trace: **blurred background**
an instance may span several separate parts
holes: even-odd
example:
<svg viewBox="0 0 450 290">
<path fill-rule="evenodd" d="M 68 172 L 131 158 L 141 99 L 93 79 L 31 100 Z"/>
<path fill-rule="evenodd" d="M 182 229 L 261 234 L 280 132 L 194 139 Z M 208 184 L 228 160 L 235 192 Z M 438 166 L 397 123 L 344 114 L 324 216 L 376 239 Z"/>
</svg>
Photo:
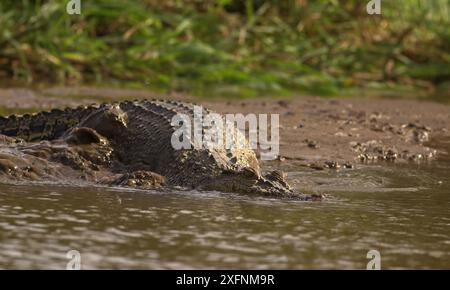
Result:
<svg viewBox="0 0 450 290">
<path fill-rule="evenodd" d="M 382 15 L 367 15 L 366 8 L 367 0 L 282 0 L 171 0 L 163 1 L 81 0 L 81 15 L 69 15 L 66 11 L 67 1 L 1 0 L 0 7 L 0 87 L 12 87 L 78 86 L 83 85 L 128 88 L 143 88 L 160 93 L 178 92 L 203 97 L 230 97 L 237 98 L 267 96 L 313 95 L 336 96 L 357 95 L 410 96 L 448 101 L 450 88 L 450 0 L 408 0 L 382 1 Z"/>
</svg>

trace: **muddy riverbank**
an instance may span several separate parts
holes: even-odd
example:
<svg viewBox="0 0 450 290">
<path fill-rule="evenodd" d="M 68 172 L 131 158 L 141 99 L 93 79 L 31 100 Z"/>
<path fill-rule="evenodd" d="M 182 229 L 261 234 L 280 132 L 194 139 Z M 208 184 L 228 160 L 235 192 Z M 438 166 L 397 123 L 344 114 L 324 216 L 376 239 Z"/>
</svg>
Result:
<svg viewBox="0 0 450 290">
<path fill-rule="evenodd" d="M 57 87 L 35 90 L 14 88 L 8 89 L 0 89 L 0 107 L 3 114 L 17 112 L 21 113 L 31 111 L 99 102 L 146 98 L 162 98 L 196 102 L 222 113 L 259 113 L 280 114 L 280 155 L 278 160 L 263 163 L 269 167 L 305 166 L 318 170 L 329 168 L 351 168 L 360 163 L 385 162 L 423 162 L 435 157 L 439 152 L 428 142 L 434 138 L 441 138 L 450 135 L 450 106 L 438 103 L 406 99 L 350 98 L 339 99 L 312 97 L 294 97 L 286 99 L 267 98 L 244 100 L 226 100 L 222 99 L 212 100 L 199 99 L 181 94 L 161 95 L 144 90 L 82 87 L 72 88 Z"/>
</svg>

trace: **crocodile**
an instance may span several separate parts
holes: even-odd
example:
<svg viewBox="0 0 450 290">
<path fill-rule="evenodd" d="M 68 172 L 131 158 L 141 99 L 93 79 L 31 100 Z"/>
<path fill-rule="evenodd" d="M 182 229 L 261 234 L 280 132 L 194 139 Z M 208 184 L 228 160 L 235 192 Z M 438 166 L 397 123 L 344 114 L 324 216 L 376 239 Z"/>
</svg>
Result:
<svg viewBox="0 0 450 290">
<path fill-rule="evenodd" d="M 176 149 L 170 144 L 174 132 L 180 127 L 173 124 L 173 117 L 177 114 L 194 117 L 194 104 L 169 100 L 133 100 L 46 111 L 30 114 L 0 117 L 0 134 L 4 135 L 4 142 L 13 146 L 17 152 L 16 157 L 22 154 L 33 157 L 32 164 L 46 160 L 63 164 L 82 171 L 88 167 L 94 171 L 103 168 L 118 174 L 116 179 L 108 180 L 109 184 L 132 186 L 172 186 L 198 190 L 254 194 L 310 200 L 320 199 L 320 196 L 303 194 L 293 190 L 286 181 L 285 173 L 278 170 L 263 174 L 255 153 L 246 140 L 244 146 L 228 149 L 222 148 L 194 147 L 187 149 Z M 11 164 L 0 161 L 0 170 L 14 170 Z M 242 133 L 236 128 L 233 136 L 242 137 Z M 205 114 L 215 113 L 202 107 Z"/>
</svg>

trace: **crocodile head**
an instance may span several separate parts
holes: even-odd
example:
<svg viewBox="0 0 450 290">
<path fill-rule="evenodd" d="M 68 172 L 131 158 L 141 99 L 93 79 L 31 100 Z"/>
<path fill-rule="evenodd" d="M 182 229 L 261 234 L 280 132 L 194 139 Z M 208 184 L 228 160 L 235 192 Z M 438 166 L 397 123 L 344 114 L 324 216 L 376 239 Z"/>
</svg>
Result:
<svg viewBox="0 0 450 290">
<path fill-rule="evenodd" d="M 252 194 L 256 194 L 266 196 L 283 197 L 303 199 L 310 199 L 310 196 L 305 195 L 294 191 L 285 180 L 285 174 L 282 172 L 277 170 L 269 173 L 264 176 L 261 175 L 258 170 L 250 167 L 246 167 L 237 172 L 229 171 L 225 171 L 220 175 L 215 177 L 215 178 L 203 181 L 199 189 L 206 190 L 214 190 L 224 192 L 232 192 Z"/>
</svg>

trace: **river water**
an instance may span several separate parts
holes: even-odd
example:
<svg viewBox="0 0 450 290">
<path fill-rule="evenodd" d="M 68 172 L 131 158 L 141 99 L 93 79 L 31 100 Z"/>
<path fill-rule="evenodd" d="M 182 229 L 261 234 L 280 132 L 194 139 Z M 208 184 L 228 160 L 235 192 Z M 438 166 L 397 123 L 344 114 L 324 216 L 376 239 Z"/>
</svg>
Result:
<svg viewBox="0 0 450 290">
<path fill-rule="evenodd" d="M 323 202 L 304 202 L 263 198 L 212 192 L 180 192 L 143 191 L 118 188 L 50 186 L 36 185 L 0 185 L 0 268 L 38 269 L 65 269 L 70 259 L 65 255 L 73 249 L 81 254 L 81 269 L 195 269 L 199 268 L 280 269 L 331 269 L 340 268 L 365 269 L 369 260 L 366 256 L 369 250 L 377 250 L 381 255 L 381 269 L 414 268 L 450 268 L 450 161 L 445 155 L 441 160 L 419 165 L 359 166 L 355 170 L 332 171 L 310 171 L 302 170 L 290 172 L 291 179 L 307 180 L 311 184 L 307 190 L 328 193 L 333 197 Z"/>
</svg>

